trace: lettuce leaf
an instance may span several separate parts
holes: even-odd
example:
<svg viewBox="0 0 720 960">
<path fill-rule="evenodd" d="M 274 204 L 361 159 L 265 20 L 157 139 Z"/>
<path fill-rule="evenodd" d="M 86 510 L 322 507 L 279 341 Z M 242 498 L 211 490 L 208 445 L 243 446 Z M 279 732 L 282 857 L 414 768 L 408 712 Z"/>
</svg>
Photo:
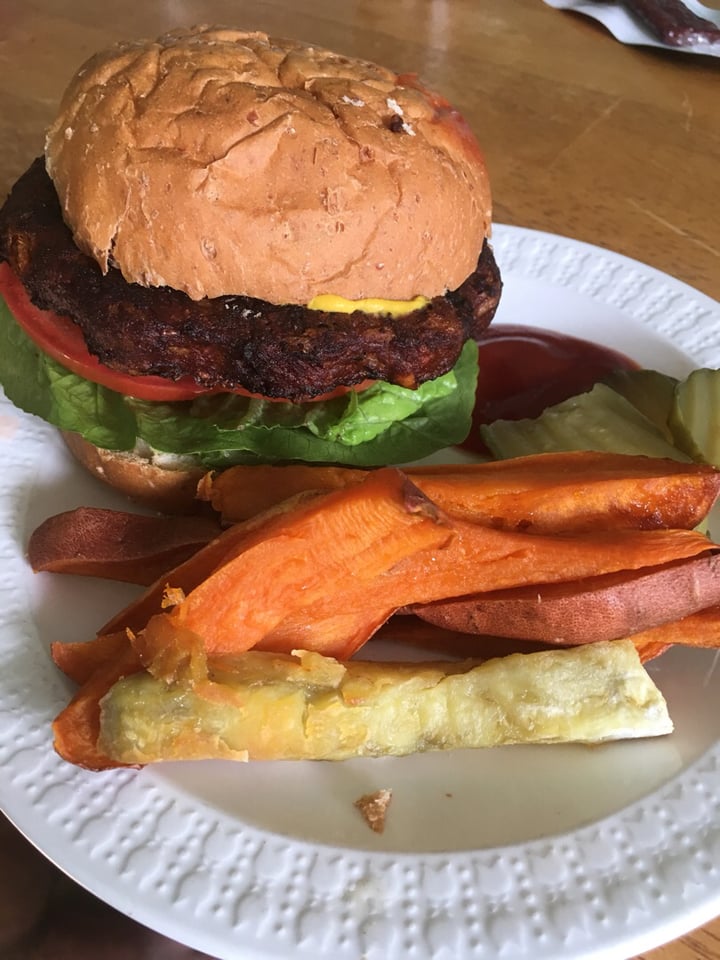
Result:
<svg viewBox="0 0 720 960">
<path fill-rule="evenodd" d="M 168 403 L 143 401 L 127 397 L 71 373 L 40 350 L 18 325 L 4 302 L 0 299 L 0 382 L 12 403 L 64 430 L 78 433 L 97 446 L 115 450 L 132 450 L 140 440 L 159 451 L 196 458 L 207 467 L 222 467 L 237 463 L 297 460 L 369 466 L 415 460 L 465 439 L 470 428 L 477 377 L 477 345 L 469 340 L 453 370 L 412 390 L 379 381 L 363 392 L 311 403 L 270 402 L 227 393 L 203 397 L 192 401 Z"/>
</svg>

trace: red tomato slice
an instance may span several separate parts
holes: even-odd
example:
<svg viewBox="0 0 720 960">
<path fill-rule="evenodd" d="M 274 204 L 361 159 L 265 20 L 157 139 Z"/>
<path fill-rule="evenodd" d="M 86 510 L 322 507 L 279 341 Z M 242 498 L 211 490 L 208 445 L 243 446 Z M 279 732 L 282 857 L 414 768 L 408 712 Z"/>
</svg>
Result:
<svg viewBox="0 0 720 960">
<path fill-rule="evenodd" d="M 40 309 L 33 305 L 23 285 L 6 262 L 0 265 L 0 291 L 17 322 L 38 347 L 70 371 L 86 379 L 123 394 L 141 399 L 161 402 L 187 400 L 209 391 L 188 377 L 177 382 L 157 376 L 133 376 L 111 369 L 90 354 L 79 327 L 68 318 Z"/>
<path fill-rule="evenodd" d="M 18 323 L 39 348 L 71 372 L 114 391 L 143 400 L 166 402 L 190 400 L 202 395 L 223 392 L 230 392 L 249 397 L 261 398 L 261 395 L 251 393 L 239 387 L 231 390 L 207 389 L 188 376 L 175 381 L 163 377 L 151 375 L 135 376 L 111 369 L 89 353 L 79 327 L 68 318 L 49 311 L 41 310 L 32 303 L 22 283 L 6 262 L 0 264 L 0 292 Z M 341 387 L 312 399 L 323 400 L 343 395 L 350 390 L 362 390 L 373 382 L 365 381 L 354 387 Z"/>
</svg>

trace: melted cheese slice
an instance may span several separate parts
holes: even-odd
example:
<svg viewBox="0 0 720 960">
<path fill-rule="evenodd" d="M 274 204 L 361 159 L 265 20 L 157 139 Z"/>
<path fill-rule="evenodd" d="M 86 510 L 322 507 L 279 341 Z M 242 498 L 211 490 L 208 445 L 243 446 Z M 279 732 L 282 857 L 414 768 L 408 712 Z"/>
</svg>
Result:
<svg viewBox="0 0 720 960">
<path fill-rule="evenodd" d="M 370 298 L 358 300 L 350 300 L 331 294 L 325 294 L 314 297 L 307 305 L 308 309 L 328 312 L 343 313 L 349 314 L 355 311 L 361 311 L 370 314 L 382 314 L 394 316 L 400 316 L 422 308 L 428 304 L 429 300 L 421 295 L 409 301 L 389 300 L 378 298 Z"/>
</svg>

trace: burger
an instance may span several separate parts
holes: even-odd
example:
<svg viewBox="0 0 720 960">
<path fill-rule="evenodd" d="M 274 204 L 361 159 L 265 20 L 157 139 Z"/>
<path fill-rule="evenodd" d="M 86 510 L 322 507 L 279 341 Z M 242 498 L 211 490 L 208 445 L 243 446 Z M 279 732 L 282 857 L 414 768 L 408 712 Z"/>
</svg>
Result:
<svg viewBox="0 0 720 960">
<path fill-rule="evenodd" d="M 162 507 L 175 508 L 191 498 L 199 474 L 234 464 L 303 461 L 368 467 L 414 460 L 463 440 L 470 428 L 477 373 L 477 345 L 498 305 L 502 284 L 490 245 L 491 201 L 487 172 L 479 146 L 460 114 L 415 77 L 303 43 L 225 28 L 201 26 L 174 31 L 153 41 L 123 42 L 90 58 L 72 79 L 46 137 L 45 153 L 19 178 L 0 211 L 1 382 L 11 402 L 59 427 L 74 454 L 97 475 L 130 495 Z"/>
</svg>

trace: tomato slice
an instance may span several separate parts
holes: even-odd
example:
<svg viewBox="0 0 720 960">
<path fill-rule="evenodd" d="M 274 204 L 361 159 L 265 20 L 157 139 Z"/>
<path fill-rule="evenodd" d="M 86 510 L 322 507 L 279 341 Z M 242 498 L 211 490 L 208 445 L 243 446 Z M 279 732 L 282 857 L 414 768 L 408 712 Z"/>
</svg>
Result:
<svg viewBox="0 0 720 960">
<path fill-rule="evenodd" d="M 80 328 L 68 318 L 49 311 L 39 309 L 32 303 L 22 283 L 6 262 L 0 265 L 0 291 L 17 322 L 38 347 L 67 369 L 81 377 L 123 394 L 141 399 L 161 402 L 185 400 L 191 399 L 209 391 L 189 378 L 176 381 L 156 376 L 134 376 L 111 369 L 89 353 Z"/>
<path fill-rule="evenodd" d="M 175 380 L 153 375 L 135 376 L 111 369 L 89 353 L 80 328 L 68 318 L 36 307 L 32 302 L 23 284 L 7 263 L 3 261 L 0 265 L 0 292 L 18 323 L 39 348 L 67 369 L 81 377 L 128 396 L 143 400 L 166 402 L 191 400 L 199 396 L 222 392 L 230 392 L 249 397 L 263 398 L 240 387 L 229 390 L 204 387 L 188 376 Z M 343 395 L 350 390 L 363 390 L 374 381 L 365 381 L 354 387 L 339 387 L 312 400 L 324 400 Z"/>
</svg>

